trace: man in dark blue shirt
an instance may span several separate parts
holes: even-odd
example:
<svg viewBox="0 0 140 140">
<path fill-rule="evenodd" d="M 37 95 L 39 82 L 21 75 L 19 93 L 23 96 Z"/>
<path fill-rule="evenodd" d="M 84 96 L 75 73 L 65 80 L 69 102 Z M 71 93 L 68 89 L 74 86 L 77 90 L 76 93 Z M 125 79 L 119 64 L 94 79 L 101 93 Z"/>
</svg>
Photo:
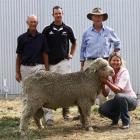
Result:
<svg viewBox="0 0 140 140">
<path fill-rule="evenodd" d="M 16 80 L 19 82 L 24 81 L 25 78 L 29 76 L 29 75 L 38 71 L 41 69 L 45 69 L 48 70 L 48 54 L 49 50 L 48 49 L 46 37 L 42 34 L 37 31 L 37 27 L 38 23 L 37 17 L 33 15 L 29 16 L 28 15 L 27 22 L 28 28 L 27 32 L 24 33 L 18 37 L 17 47 L 16 54 L 17 52 L 16 63 Z M 23 109 L 26 106 L 25 101 L 27 101 L 27 97 L 24 95 L 24 91 L 23 93 L 22 99 L 23 103 Z"/>
<path fill-rule="evenodd" d="M 22 80 L 37 69 L 40 68 L 42 69 L 43 67 L 47 69 L 45 70 L 48 70 L 48 49 L 46 37 L 42 34 L 38 32 L 36 28 L 37 28 L 38 22 L 37 17 L 33 15 L 32 15 L 27 18 L 27 22 L 28 28 L 27 32 L 24 33 L 18 37 L 17 49 L 16 51 L 17 55 L 16 62 L 16 79 L 19 83 Z"/>
</svg>

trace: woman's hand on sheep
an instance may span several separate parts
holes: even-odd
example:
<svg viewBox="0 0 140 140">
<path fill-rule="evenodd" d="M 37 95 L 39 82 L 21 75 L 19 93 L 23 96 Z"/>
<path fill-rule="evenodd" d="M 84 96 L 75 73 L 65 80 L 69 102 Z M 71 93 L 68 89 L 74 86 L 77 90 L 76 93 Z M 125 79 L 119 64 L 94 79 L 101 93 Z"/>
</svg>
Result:
<svg viewBox="0 0 140 140">
<path fill-rule="evenodd" d="M 103 78 L 100 78 L 100 82 L 103 84 L 106 84 L 107 83 L 107 79 Z"/>
<path fill-rule="evenodd" d="M 106 98 L 108 95 L 110 90 L 105 84 L 101 84 L 102 93 Z"/>
<path fill-rule="evenodd" d="M 117 94 L 118 93 L 123 93 L 125 91 L 123 89 L 117 86 L 109 80 L 104 78 L 100 78 L 101 84 L 107 85 L 113 92 Z"/>
</svg>

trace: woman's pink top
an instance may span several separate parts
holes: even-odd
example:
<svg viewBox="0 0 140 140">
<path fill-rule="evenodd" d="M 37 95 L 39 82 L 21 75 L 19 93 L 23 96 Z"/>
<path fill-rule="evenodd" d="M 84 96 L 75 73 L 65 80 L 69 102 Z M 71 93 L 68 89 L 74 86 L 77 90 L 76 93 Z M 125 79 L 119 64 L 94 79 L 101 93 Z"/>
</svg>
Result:
<svg viewBox="0 0 140 140">
<path fill-rule="evenodd" d="M 131 85 L 129 73 L 127 69 L 123 67 L 121 67 L 121 68 L 117 74 L 115 79 L 114 84 L 124 90 L 124 93 L 123 94 L 127 96 L 131 96 L 132 97 L 137 98 L 137 97 L 134 91 L 133 90 Z"/>
</svg>

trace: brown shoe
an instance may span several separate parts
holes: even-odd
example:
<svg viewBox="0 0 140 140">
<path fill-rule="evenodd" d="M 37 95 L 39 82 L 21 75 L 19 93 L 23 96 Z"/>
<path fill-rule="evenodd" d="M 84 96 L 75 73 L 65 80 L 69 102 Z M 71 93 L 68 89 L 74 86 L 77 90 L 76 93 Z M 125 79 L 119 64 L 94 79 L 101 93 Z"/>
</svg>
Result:
<svg viewBox="0 0 140 140">
<path fill-rule="evenodd" d="M 63 117 L 65 121 L 68 121 L 70 119 L 69 115 L 66 115 Z"/>
<path fill-rule="evenodd" d="M 66 121 L 70 119 L 69 114 L 68 116 L 69 112 L 69 108 L 63 108 L 62 110 L 62 114 L 65 121 L 66 119 Z"/>
<path fill-rule="evenodd" d="M 73 120 L 80 120 L 80 115 L 78 115 L 74 117 L 73 116 Z"/>
</svg>

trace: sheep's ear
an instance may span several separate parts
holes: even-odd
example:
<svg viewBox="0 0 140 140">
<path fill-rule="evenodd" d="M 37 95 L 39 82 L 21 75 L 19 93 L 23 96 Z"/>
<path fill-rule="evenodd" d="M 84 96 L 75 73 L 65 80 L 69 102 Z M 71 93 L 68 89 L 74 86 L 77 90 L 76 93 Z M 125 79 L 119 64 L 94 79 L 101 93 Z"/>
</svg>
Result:
<svg viewBox="0 0 140 140">
<path fill-rule="evenodd" d="M 91 71 L 90 70 L 88 66 L 84 71 L 87 72 Z"/>
<path fill-rule="evenodd" d="M 95 69 L 93 70 L 94 74 L 97 70 Z"/>
<path fill-rule="evenodd" d="M 93 68 L 95 69 L 86 68 L 88 69 L 84 70 L 86 72 L 95 72 L 93 73 L 97 72 L 97 69 Z"/>
</svg>

